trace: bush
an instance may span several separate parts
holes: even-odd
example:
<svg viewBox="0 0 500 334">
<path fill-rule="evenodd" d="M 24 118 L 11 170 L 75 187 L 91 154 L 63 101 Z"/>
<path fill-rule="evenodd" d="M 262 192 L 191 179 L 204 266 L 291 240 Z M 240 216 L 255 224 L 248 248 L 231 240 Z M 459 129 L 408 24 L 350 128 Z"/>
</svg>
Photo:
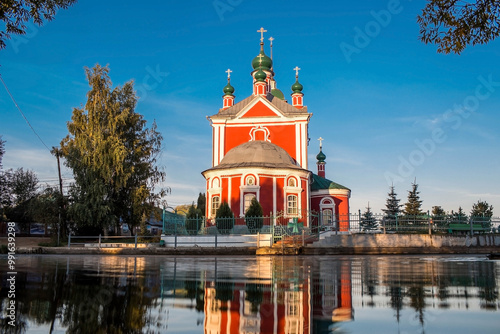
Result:
<svg viewBox="0 0 500 334">
<path fill-rule="evenodd" d="M 255 197 L 253 197 L 250 205 L 248 209 L 245 214 L 245 222 L 248 227 L 250 231 L 260 230 L 262 228 L 263 224 L 263 211 L 262 207 Z"/>
<path fill-rule="evenodd" d="M 230 230 L 233 228 L 234 224 L 234 215 L 229 206 L 227 202 L 223 202 L 218 209 L 216 213 L 216 219 L 215 217 L 216 226 L 218 230 L 221 234 L 229 234 Z"/>
<path fill-rule="evenodd" d="M 188 234 L 194 235 L 198 234 L 200 228 L 202 223 L 202 217 L 201 210 L 195 208 L 194 204 L 190 206 L 186 216 L 186 222 L 185 226 Z"/>
</svg>

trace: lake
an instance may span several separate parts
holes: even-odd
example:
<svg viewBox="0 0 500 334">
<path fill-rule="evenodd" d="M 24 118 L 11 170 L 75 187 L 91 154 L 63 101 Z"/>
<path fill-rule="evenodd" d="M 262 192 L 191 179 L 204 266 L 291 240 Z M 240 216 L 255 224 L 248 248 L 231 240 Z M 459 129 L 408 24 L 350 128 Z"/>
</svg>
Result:
<svg viewBox="0 0 500 334">
<path fill-rule="evenodd" d="M 223 257 L 119 256 L 78 256 L 18 255 L 16 260 L 15 291 L 15 327 L 9 325 L 8 311 L 10 282 L 7 273 L 7 257 L 1 254 L 2 288 L 0 292 L 2 321 L 1 333 L 255 333 L 478 333 L 500 333 L 500 307 L 499 292 L 500 262 L 489 260 L 483 255 L 426 256 L 369 256 Z"/>
</svg>

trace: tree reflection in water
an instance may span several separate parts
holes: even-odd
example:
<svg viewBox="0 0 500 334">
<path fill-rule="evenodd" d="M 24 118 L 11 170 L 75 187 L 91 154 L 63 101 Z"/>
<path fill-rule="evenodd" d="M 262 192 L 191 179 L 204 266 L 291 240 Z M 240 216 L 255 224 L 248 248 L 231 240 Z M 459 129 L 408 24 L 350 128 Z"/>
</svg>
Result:
<svg viewBox="0 0 500 334">
<path fill-rule="evenodd" d="M 174 332 L 182 327 L 186 332 L 249 333 L 328 333 L 348 322 L 362 324 L 365 320 L 362 313 L 388 308 L 393 310 L 392 317 L 383 320 L 402 326 L 402 312 L 413 312 L 412 319 L 421 326 L 422 333 L 432 318 L 427 314 L 434 309 L 448 312 L 440 315 L 442 322 L 456 310 L 473 310 L 487 315 L 498 311 L 498 281 L 499 263 L 480 257 L 467 258 L 402 256 L 384 257 L 209 257 L 187 258 L 104 256 L 34 256 L 18 257 L 16 284 L 16 327 L 9 326 L 6 308 L 8 304 L 6 273 L 2 275 L 2 288 L 0 292 L 2 321 L 1 333 L 28 333 L 33 329 L 73 333 L 155 333 Z M 471 316 L 470 329 L 485 327 L 483 322 L 479 327 Z M 1 257 L 0 265 L 6 267 L 6 257 Z M 361 316 L 354 320 L 355 309 Z"/>
</svg>

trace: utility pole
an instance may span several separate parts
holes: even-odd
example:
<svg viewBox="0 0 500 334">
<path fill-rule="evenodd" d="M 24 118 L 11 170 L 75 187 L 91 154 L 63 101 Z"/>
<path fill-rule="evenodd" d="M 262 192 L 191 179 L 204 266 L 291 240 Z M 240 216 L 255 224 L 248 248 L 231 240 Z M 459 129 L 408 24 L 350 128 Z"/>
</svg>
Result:
<svg viewBox="0 0 500 334">
<path fill-rule="evenodd" d="M 52 147 L 51 153 L 55 155 L 57 160 L 58 173 L 59 181 L 59 187 L 61 198 L 61 200 L 59 214 L 58 232 L 57 239 L 57 244 L 59 247 L 60 241 L 60 236 L 61 216 L 61 212 L 63 208 L 63 192 L 62 181 L 60 163 L 61 150 L 60 149 L 56 147 Z"/>
</svg>

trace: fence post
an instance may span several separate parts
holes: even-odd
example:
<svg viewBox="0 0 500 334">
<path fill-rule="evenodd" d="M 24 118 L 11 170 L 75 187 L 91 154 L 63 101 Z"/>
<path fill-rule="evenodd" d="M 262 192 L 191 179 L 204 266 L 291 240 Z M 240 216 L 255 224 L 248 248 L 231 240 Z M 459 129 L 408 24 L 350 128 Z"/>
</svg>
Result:
<svg viewBox="0 0 500 334">
<path fill-rule="evenodd" d="M 215 248 L 217 248 L 217 236 L 218 234 L 216 230 L 215 237 Z"/>
<path fill-rule="evenodd" d="M 71 234 L 69 234 L 68 237 L 68 248 L 70 248 L 71 244 Z"/>
<path fill-rule="evenodd" d="M 432 228 L 431 224 L 432 220 L 428 209 L 427 213 L 428 217 L 428 227 L 429 235 L 432 235 Z"/>
<path fill-rule="evenodd" d="M 101 248 L 101 234 L 99 234 L 99 241 L 98 245 L 100 245 L 97 247 Z"/>
<path fill-rule="evenodd" d="M 260 232 L 257 232 L 257 248 L 260 248 Z"/>
<path fill-rule="evenodd" d="M 472 237 L 474 233 L 473 230 L 473 222 L 472 215 L 469 219 L 470 229 L 470 233 L 471 237 Z"/>
<path fill-rule="evenodd" d="M 135 248 L 137 248 L 137 239 L 138 241 L 137 232 L 135 235 Z"/>
<path fill-rule="evenodd" d="M 302 230 L 302 247 L 304 247 L 305 243 L 305 232 L 306 231 Z"/>
<path fill-rule="evenodd" d="M 271 238 L 270 247 L 272 247 L 274 243 L 274 215 L 273 217 L 272 212 L 270 212 L 270 226 Z"/>
<path fill-rule="evenodd" d="M 358 218 L 359 232 L 361 232 L 361 211 L 362 210 L 358 209 Z"/>
</svg>

